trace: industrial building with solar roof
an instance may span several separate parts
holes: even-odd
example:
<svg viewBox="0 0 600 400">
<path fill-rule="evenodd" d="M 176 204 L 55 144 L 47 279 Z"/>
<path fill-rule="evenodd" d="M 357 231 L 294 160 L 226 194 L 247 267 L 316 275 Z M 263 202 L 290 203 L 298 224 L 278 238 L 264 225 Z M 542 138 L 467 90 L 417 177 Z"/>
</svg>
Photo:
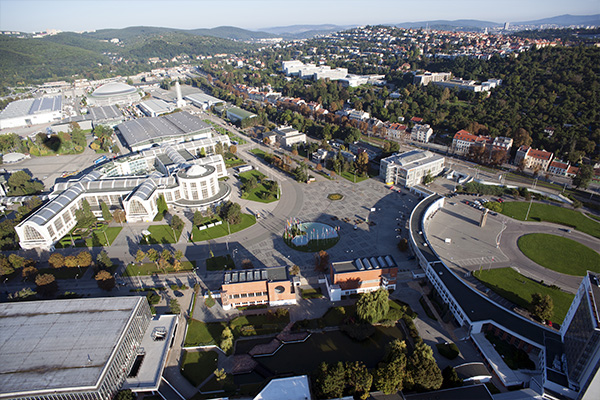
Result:
<svg viewBox="0 0 600 400">
<path fill-rule="evenodd" d="M 0 129 L 21 127 L 47 123 L 61 120 L 62 116 L 62 96 L 55 96 L 51 97 L 45 97 L 13 101 L 0 113 Z"/>
<path fill-rule="evenodd" d="M 154 391 L 158 388 L 172 337 L 176 329 L 177 317 L 173 315 L 154 317 L 144 296 L 37 301 L 0 304 L 0 360 L 0 399 L 89 400 L 111 399 L 119 389 L 126 387 L 134 391 Z"/>
<path fill-rule="evenodd" d="M 208 127 L 202 139 L 186 141 L 184 137 L 178 137 L 179 143 L 175 141 L 134 154 L 112 160 L 96 168 L 82 177 L 59 183 L 55 185 L 49 201 L 15 227 L 22 249 L 38 249 L 49 250 L 76 225 L 75 212 L 83 207 L 83 200 L 87 201 L 95 214 L 101 217 L 101 203 L 105 203 L 111 210 L 124 209 L 127 222 L 151 222 L 157 213 L 157 199 L 162 195 L 170 207 L 191 210 L 205 210 L 230 199 L 231 188 L 226 182 L 218 180 L 228 175 L 223 158 L 217 151 L 218 143 L 226 149 L 231 145 L 228 135 L 212 135 L 212 129 Z M 202 126 L 191 120 L 187 126 Z"/>
</svg>

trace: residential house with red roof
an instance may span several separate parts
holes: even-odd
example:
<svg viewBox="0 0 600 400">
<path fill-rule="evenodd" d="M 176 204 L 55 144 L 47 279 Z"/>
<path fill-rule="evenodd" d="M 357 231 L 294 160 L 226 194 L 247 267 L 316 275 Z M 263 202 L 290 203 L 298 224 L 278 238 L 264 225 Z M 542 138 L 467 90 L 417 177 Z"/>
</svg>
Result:
<svg viewBox="0 0 600 400">
<path fill-rule="evenodd" d="M 519 165 L 523 162 L 525 168 L 530 168 L 530 169 L 546 171 L 550 165 L 553 158 L 553 153 L 542 150 L 534 149 L 530 147 L 526 146 L 521 146 L 517 151 L 515 158 L 515 164 Z"/>
</svg>

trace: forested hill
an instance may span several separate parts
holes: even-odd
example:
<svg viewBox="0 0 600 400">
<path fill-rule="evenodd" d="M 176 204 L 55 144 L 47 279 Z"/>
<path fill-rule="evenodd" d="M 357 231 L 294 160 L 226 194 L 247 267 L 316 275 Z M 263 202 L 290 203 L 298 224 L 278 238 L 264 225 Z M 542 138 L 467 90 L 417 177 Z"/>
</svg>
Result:
<svg viewBox="0 0 600 400">
<path fill-rule="evenodd" d="M 110 31 L 102 33 L 79 34 L 67 32 L 39 39 L 28 38 L 24 39 L 0 36 L 0 87 L 19 85 L 51 80 L 68 79 L 75 75 L 90 79 L 98 79 L 117 74 L 127 75 L 151 68 L 147 61 L 151 57 L 157 57 L 166 60 L 182 55 L 193 57 L 200 55 L 212 55 L 222 53 L 239 53 L 255 47 L 253 45 L 210 36 L 201 36 L 181 31 L 175 31 L 164 28 L 149 28 L 137 27 Z M 123 42 L 119 44 L 110 43 L 105 38 L 118 38 Z"/>
</svg>

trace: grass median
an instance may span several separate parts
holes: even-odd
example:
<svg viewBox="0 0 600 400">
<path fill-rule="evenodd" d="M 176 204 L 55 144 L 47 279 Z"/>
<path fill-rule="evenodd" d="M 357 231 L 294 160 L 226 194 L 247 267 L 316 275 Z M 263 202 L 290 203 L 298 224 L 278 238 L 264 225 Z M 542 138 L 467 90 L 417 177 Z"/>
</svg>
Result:
<svg viewBox="0 0 600 400">
<path fill-rule="evenodd" d="M 529 259 L 546 268 L 565 274 L 577 276 L 584 276 L 588 270 L 596 272 L 600 272 L 600 254 L 582 244 L 570 239 L 555 235 L 538 233 L 523 235 L 518 240 L 518 247 Z"/>
<path fill-rule="evenodd" d="M 553 288 L 539 283 L 520 274 L 511 268 L 508 267 L 488 270 L 476 271 L 472 274 L 486 286 L 501 296 L 515 304 L 526 309 L 531 309 L 531 294 L 538 293 L 544 295 L 548 294 L 552 298 L 554 305 L 554 317 L 550 319 L 561 324 L 572 302 L 574 295 L 569 293 L 564 292 L 557 288 Z"/>
</svg>

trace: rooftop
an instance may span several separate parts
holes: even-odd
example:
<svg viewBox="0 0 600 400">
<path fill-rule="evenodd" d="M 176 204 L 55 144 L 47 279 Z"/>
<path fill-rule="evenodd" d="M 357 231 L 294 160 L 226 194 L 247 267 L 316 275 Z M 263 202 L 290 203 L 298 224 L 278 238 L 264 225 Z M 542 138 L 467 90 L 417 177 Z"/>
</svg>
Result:
<svg viewBox="0 0 600 400">
<path fill-rule="evenodd" d="M 335 273 L 343 273 L 377 269 L 388 268 L 393 268 L 398 266 L 392 256 L 386 255 L 387 256 L 382 256 L 358 259 L 352 261 L 348 261 L 338 262 L 332 263 L 332 268 Z"/>
<path fill-rule="evenodd" d="M 422 393 L 408 394 L 403 397 L 407 400 L 479 400 L 494 399 L 487 389 L 485 385 L 475 385 L 473 386 L 467 386 L 455 388 Z"/>
<path fill-rule="evenodd" d="M 9 103 L 4 110 L 0 113 L 0 119 L 5 119 L 21 117 L 40 113 L 60 111 L 62 108 L 62 96 L 54 96 L 52 97 L 45 97 L 30 99 L 19 100 Z"/>
<path fill-rule="evenodd" d="M 311 394 L 309 381 L 307 375 L 300 376 L 296 376 L 284 378 L 277 378 L 270 381 L 258 395 L 254 397 L 254 400 L 278 400 L 282 399 L 291 400 L 304 400 L 312 398 Z"/>
<path fill-rule="evenodd" d="M 94 121 L 100 121 L 112 119 L 117 119 L 122 117 L 122 114 L 118 108 L 114 106 L 103 106 L 99 107 L 92 107 L 88 108 L 88 111 Z"/>
<path fill-rule="evenodd" d="M 141 301 L 145 301 L 144 297 L 118 297 L 116 298 L 98 298 L 38 301 L 0 304 L 0 360 L 0 397 L 13 394 L 38 390 L 55 390 L 60 388 L 96 386 L 109 359 L 114 351 L 132 315 Z"/>
<path fill-rule="evenodd" d="M 183 136 L 201 131 L 211 127 L 198 118 L 193 116 L 186 112 L 178 112 L 160 117 L 144 118 L 137 119 L 119 124 L 116 128 L 123 136 L 127 143 L 130 147 L 138 145 L 145 142 L 149 142 L 158 139 Z"/>
<path fill-rule="evenodd" d="M 275 267 L 242 271 L 227 271 L 224 275 L 224 284 L 230 284 L 244 282 L 261 281 L 265 280 L 272 281 L 280 281 L 288 279 L 286 266 L 281 266 L 279 267 Z"/>
<path fill-rule="evenodd" d="M 90 95 L 93 97 L 106 97 L 117 96 L 134 93 L 136 92 L 136 88 L 131 86 L 124 83 L 116 82 L 110 82 L 99 87 Z"/>
<path fill-rule="evenodd" d="M 387 162 L 396 164 L 407 170 L 421 165 L 440 160 L 444 160 L 444 157 L 425 150 L 413 150 L 400 154 L 396 154 L 386 158 L 385 159 Z"/>
</svg>

